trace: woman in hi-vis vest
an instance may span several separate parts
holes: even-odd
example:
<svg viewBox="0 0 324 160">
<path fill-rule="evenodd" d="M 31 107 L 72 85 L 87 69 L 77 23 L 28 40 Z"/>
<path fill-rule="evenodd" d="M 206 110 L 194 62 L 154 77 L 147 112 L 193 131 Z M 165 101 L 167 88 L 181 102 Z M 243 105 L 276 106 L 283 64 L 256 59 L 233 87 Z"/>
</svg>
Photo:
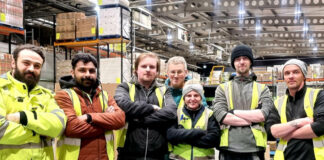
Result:
<svg viewBox="0 0 324 160">
<path fill-rule="evenodd" d="M 182 92 L 182 96 L 184 100 L 184 105 L 178 107 L 177 114 L 177 121 L 172 127 L 168 129 L 167 136 L 168 140 L 172 145 L 172 150 L 170 155 L 170 159 L 181 159 L 185 160 L 204 159 L 215 159 L 215 147 L 218 147 L 220 139 L 220 129 L 219 125 L 213 115 L 212 111 L 202 105 L 203 89 L 202 85 L 191 80 L 186 82 Z"/>
</svg>

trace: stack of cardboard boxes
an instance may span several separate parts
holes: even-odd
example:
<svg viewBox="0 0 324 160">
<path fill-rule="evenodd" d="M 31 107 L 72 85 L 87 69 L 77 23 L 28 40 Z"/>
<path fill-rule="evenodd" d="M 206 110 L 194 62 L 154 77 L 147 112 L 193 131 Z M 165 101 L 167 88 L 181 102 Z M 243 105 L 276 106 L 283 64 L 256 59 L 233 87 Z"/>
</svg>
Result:
<svg viewBox="0 0 324 160">
<path fill-rule="evenodd" d="M 76 23 L 76 38 L 92 38 L 96 36 L 96 30 L 97 20 L 96 16 L 88 16 L 81 19 L 78 19 Z"/>
<path fill-rule="evenodd" d="M 3 24 L 11 26 L 21 28 L 22 30 L 23 26 L 23 4 L 22 0 L 0 0 L 0 24 Z"/>
<path fill-rule="evenodd" d="M 61 13 L 57 15 L 56 20 L 57 25 L 56 28 L 56 40 L 73 40 L 75 39 L 76 27 L 76 23 L 78 19 L 82 19 L 85 18 L 85 14 L 81 12 L 71 12 L 67 13 Z"/>
<path fill-rule="evenodd" d="M 125 38 L 129 39 L 130 37 L 130 12 L 128 8 L 129 2 L 126 0 L 102 0 L 99 4 L 101 8 L 99 12 L 99 38 L 103 39 L 110 38 L 120 38 L 122 33 L 124 39 Z"/>
</svg>

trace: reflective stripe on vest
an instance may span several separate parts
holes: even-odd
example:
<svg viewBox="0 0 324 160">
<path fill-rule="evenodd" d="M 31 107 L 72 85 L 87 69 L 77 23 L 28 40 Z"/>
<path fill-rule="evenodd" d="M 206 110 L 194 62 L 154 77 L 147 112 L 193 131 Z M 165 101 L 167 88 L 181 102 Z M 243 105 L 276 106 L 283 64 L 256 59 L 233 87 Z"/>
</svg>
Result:
<svg viewBox="0 0 324 160">
<path fill-rule="evenodd" d="M 306 91 L 304 98 L 304 109 L 308 118 L 313 118 L 313 110 L 317 96 L 320 90 L 319 89 L 307 88 Z M 324 158 L 324 135 L 323 135 L 319 137 L 312 138 L 314 150 L 314 152 L 316 160 L 323 160 Z M 288 98 L 288 96 L 286 95 L 279 98 L 275 101 L 275 105 L 280 117 L 281 121 L 281 123 L 287 123 L 286 111 L 286 107 Z M 284 152 L 287 146 L 288 142 L 282 139 L 280 139 L 277 149 L 275 153 L 274 160 L 284 160 Z"/>
<path fill-rule="evenodd" d="M 266 132 L 264 128 L 264 122 L 252 125 L 251 126 L 251 130 L 254 136 L 256 146 L 261 147 L 266 147 L 267 140 L 267 136 Z M 253 82 L 252 94 L 251 103 L 251 110 L 257 108 L 259 99 L 260 96 L 265 87 L 265 85 L 264 84 L 260 84 L 256 82 Z M 224 90 L 227 101 L 228 109 L 230 110 L 234 109 L 233 101 L 232 88 L 232 80 L 228 82 L 220 85 L 220 87 Z M 228 147 L 229 130 L 230 126 L 228 125 L 221 125 L 221 138 L 220 147 Z"/>
<path fill-rule="evenodd" d="M 172 153 L 179 159 L 214 159 L 214 148 L 200 148 L 186 144 L 179 144 L 173 146 L 173 151 Z M 213 112 L 209 109 L 205 107 L 204 109 L 206 109 L 204 111 L 199 118 L 194 127 L 192 125 L 192 119 L 183 112 L 183 107 L 179 108 L 178 108 L 177 114 L 178 120 L 178 125 L 182 125 L 185 129 L 192 129 L 192 127 L 196 129 L 198 129 L 207 130 L 208 124 L 208 120 L 213 114 Z M 181 109 L 180 111 L 178 110 Z"/>
<path fill-rule="evenodd" d="M 81 143 L 81 139 L 79 138 L 72 138 L 64 136 L 60 138 L 57 144 L 58 155 L 59 159 L 77 160 L 79 156 L 80 149 Z M 114 141 L 113 132 L 111 131 L 106 131 L 105 133 L 106 145 L 107 153 L 109 160 L 114 160 L 115 155 L 114 157 L 115 152 L 114 151 Z M 81 106 L 79 98 L 75 91 L 72 89 L 64 89 L 68 94 L 71 99 L 75 111 L 77 116 L 78 116 L 82 115 Z M 104 91 L 99 93 L 99 95 L 100 103 L 102 107 L 102 112 L 103 110 L 103 113 L 108 106 L 108 96 L 107 92 Z"/>
<path fill-rule="evenodd" d="M 128 123 L 127 121 L 124 127 L 120 129 L 115 131 L 116 135 L 117 142 L 117 146 L 123 148 L 126 140 L 126 136 L 128 127 Z M 155 92 L 156 96 L 158 100 L 159 106 L 161 109 L 163 106 L 163 96 L 166 91 L 166 87 L 164 86 L 162 87 L 156 87 Z M 129 87 L 129 93 L 130 99 L 133 103 L 135 100 L 135 96 L 136 88 L 135 84 L 127 83 Z"/>
</svg>

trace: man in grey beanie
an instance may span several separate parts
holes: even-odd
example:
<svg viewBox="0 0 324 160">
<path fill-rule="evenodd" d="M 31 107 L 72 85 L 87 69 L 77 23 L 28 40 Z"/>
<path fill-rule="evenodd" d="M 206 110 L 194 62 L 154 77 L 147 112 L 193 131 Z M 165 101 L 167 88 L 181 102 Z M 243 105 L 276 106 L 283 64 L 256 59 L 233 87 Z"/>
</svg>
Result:
<svg viewBox="0 0 324 160">
<path fill-rule="evenodd" d="M 213 105 L 211 108 L 214 112 L 214 116 L 221 125 L 222 131 L 220 145 L 220 150 L 219 159 L 222 160 L 245 159 L 257 159 L 264 160 L 264 154 L 267 142 L 267 135 L 265 131 L 263 123 L 267 118 L 273 106 L 271 95 L 269 89 L 265 85 L 255 82 L 252 75 L 250 75 L 251 67 L 253 64 L 253 57 L 252 50 L 249 46 L 243 45 L 237 45 L 232 51 L 231 60 L 232 66 L 236 71 L 236 76 L 230 81 L 221 85 L 216 89 L 215 98 L 213 101 Z"/>
<path fill-rule="evenodd" d="M 303 61 L 296 59 L 290 59 L 282 66 L 283 77 L 287 87 L 286 95 L 277 98 L 275 103 L 276 109 L 273 109 L 266 123 L 266 127 L 268 134 L 269 134 L 276 138 L 280 138 L 280 141 L 278 145 L 274 159 L 297 160 L 305 160 L 324 159 L 324 92 L 318 89 L 308 88 L 306 85 L 307 65 Z"/>
</svg>

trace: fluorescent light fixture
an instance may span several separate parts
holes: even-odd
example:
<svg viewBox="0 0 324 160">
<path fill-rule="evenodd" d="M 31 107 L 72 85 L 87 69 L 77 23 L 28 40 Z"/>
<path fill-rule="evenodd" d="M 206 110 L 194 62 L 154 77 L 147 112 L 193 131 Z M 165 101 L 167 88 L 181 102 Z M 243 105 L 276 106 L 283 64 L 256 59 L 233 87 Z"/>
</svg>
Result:
<svg viewBox="0 0 324 160">
<path fill-rule="evenodd" d="M 194 47 L 193 43 L 190 43 L 189 48 L 191 50 L 195 49 L 194 48 Z"/>
<path fill-rule="evenodd" d="M 256 21 L 256 28 L 255 26 L 256 31 L 261 31 L 262 27 L 259 19 L 257 20 Z"/>
<path fill-rule="evenodd" d="M 295 10 L 295 16 L 300 16 L 302 12 L 301 9 L 300 4 L 298 3 L 296 3 Z"/>
<path fill-rule="evenodd" d="M 173 38 L 171 34 L 168 34 L 167 37 L 168 40 L 172 40 L 172 38 Z"/>
<path fill-rule="evenodd" d="M 307 23 L 305 21 L 307 20 L 304 20 L 303 31 L 305 33 L 307 33 L 309 31 L 309 27 Z"/>
<path fill-rule="evenodd" d="M 316 47 L 317 46 L 313 47 L 313 51 L 317 51 L 319 49 Z"/>
<path fill-rule="evenodd" d="M 53 24 L 53 22 L 51 21 L 46 20 L 46 19 L 41 18 L 37 18 L 37 20 L 45 22 L 49 24 Z"/>
<path fill-rule="evenodd" d="M 246 13 L 244 5 L 244 0 L 241 0 L 240 2 L 239 9 L 239 13 L 238 11 L 239 15 L 244 15 Z"/>
<path fill-rule="evenodd" d="M 309 42 L 309 43 L 313 43 L 314 42 L 314 38 L 312 37 L 310 37 Z"/>
</svg>

